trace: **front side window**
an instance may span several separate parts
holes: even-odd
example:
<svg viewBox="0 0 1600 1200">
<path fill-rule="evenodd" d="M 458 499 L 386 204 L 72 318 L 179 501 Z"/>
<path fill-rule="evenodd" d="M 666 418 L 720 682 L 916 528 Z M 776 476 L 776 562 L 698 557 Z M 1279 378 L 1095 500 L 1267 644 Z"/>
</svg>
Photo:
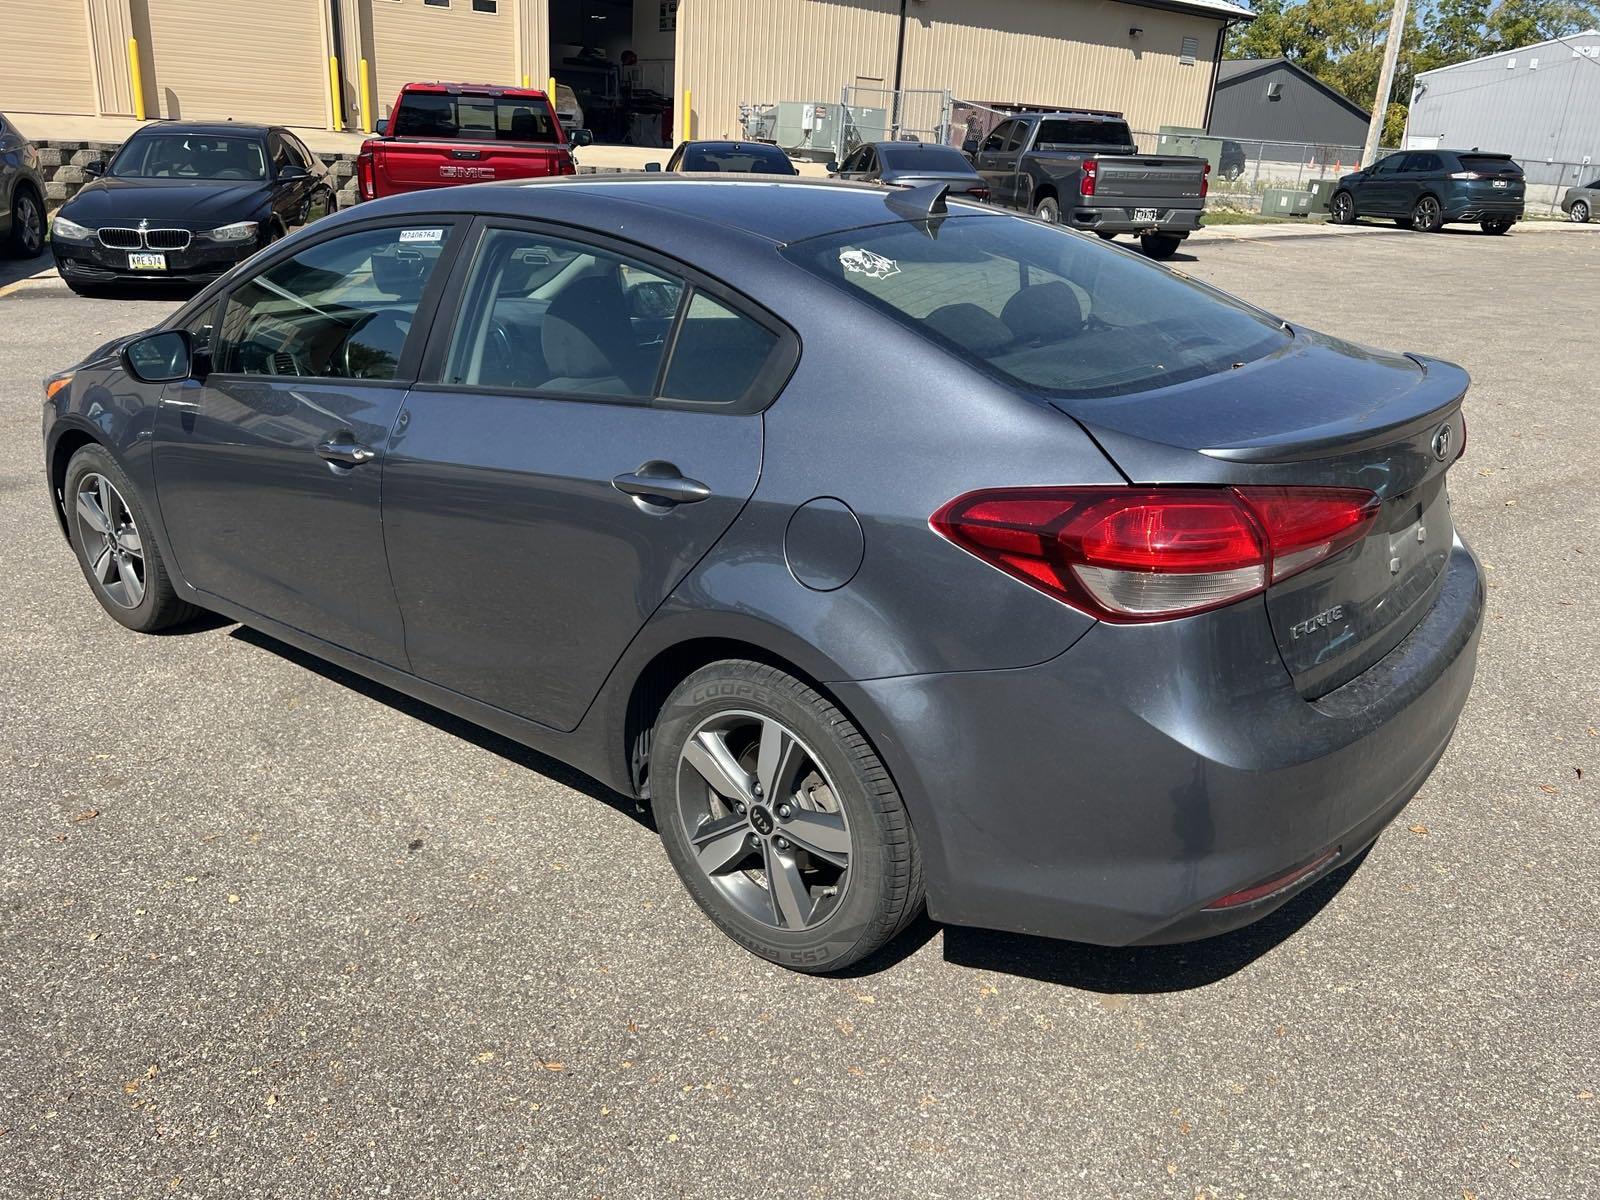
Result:
<svg viewBox="0 0 1600 1200">
<path fill-rule="evenodd" d="M 790 260 L 969 361 L 1027 389 L 1068 396 L 1118 396 L 1218 373 L 1286 347 L 1290 337 L 1276 322 L 1228 296 L 1078 234 L 1009 217 L 974 216 L 944 219 L 935 238 L 919 223 L 892 223 L 793 243 L 783 252 Z"/>
<path fill-rule="evenodd" d="M 551 144 L 557 141 L 554 125 L 546 104 L 529 98 L 458 95 L 418 92 L 406 94 L 392 118 L 393 136 L 473 141 L 492 141 L 503 140 Z"/>
<path fill-rule="evenodd" d="M 996 152 L 1004 150 L 1010 137 L 1015 129 L 1016 121 L 1007 121 L 1001 123 L 989 136 L 983 144 L 982 151 L 991 152 Z"/>
<path fill-rule="evenodd" d="M 215 370 L 232 374 L 385 380 L 395 378 L 419 303 L 452 232 L 447 225 L 421 223 L 411 226 L 361 231 L 317 244 L 247 280 L 229 295 L 212 342 Z"/>
<path fill-rule="evenodd" d="M 1402 168 L 1406 155 L 1397 154 L 1386 157 L 1374 166 L 1371 173 L 1375 175 L 1385 175 L 1398 173 Z"/>
<path fill-rule="evenodd" d="M 267 156 L 263 141 L 231 135 L 224 136 L 180 133 L 149 133 L 131 137 L 112 162 L 109 174 L 119 178 L 203 179 L 212 180 L 262 181 L 267 179 Z"/>
</svg>

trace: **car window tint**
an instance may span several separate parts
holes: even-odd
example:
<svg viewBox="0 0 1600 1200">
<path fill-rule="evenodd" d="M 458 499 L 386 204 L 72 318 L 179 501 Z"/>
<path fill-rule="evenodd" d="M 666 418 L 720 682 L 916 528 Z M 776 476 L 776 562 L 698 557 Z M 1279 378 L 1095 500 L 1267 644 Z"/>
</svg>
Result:
<svg viewBox="0 0 1600 1200">
<path fill-rule="evenodd" d="M 1371 174 L 1389 174 L 1398 172 L 1401 168 L 1405 159 L 1406 155 L 1391 155 L 1378 162 L 1371 170 Z"/>
<path fill-rule="evenodd" d="M 1041 120 L 1035 145 L 1041 147 L 1057 145 L 1122 147 L 1134 143 L 1127 123 L 1118 121 L 1100 121 L 1064 118 Z"/>
<path fill-rule="evenodd" d="M 784 153 L 779 149 L 740 145 L 723 147 L 694 147 L 684 153 L 683 170 L 707 172 L 711 171 L 794 175 L 798 173 Z"/>
<path fill-rule="evenodd" d="M 729 403 L 743 398 L 759 376 L 777 344 L 777 336 L 753 320 L 730 309 L 703 293 L 696 292 L 688 305 L 675 342 L 662 393 L 667 399 L 712 403 Z"/>
<path fill-rule="evenodd" d="M 544 103 L 530 98 L 438 94 L 434 93 L 407 93 L 391 120 L 394 136 L 480 141 L 509 140 L 550 144 L 557 140 L 549 111 Z"/>
<path fill-rule="evenodd" d="M 1013 124 L 1007 139 L 1005 150 L 1017 150 L 1027 141 L 1028 133 L 1028 122 L 1018 121 Z"/>
<path fill-rule="evenodd" d="M 322 242 L 248 280 L 229 295 L 214 340 L 214 363 L 221 372 L 255 375 L 381 379 L 394 378 L 419 302 L 449 237 L 449 227 L 420 225 L 357 232 Z"/>
<path fill-rule="evenodd" d="M 881 148 L 881 158 L 887 169 L 901 171 L 960 172 L 971 172 L 971 164 L 961 152 L 953 147 L 915 143 L 902 143 Z"/>
<path fill-rule="evenodd" d="M 1519 165 L 1508 158 L 1491 155 L 1462 154 L 1458 156 L 1462 170 L 1494 175 L 1521 176 L 1523 172 Z"/>
<path fill-rule="evenodd" d="M 935 240 L 912 222 L 878 226 L 796 242 L 783 251 L 792 261 L 963 357 L 1029 388 L 1076 396 L 1122 395 L 1221 372 L 1271 353 L 1289 342 L 1280 325 L 1235 299 L 1075 233 L 1008 217 L 974 217 L 944 221 Z"/>
<path fill-rule="evenodd" d="M 109 174 L 123 178 L 210 179 L 222 180 L 259 181 L 267 179 L 264 141 L 235 136 L 192 133 L 141 133 L 129 139 L 113 160 Z"/>
<path fill-rule="evenodd" d="M 654 392 L 666 338 L 675 320 L 683 290 L 682 282 L 646 266 L 601 249 L 533 232 L 501 229 L 485 233 L 465 289 L 446 364 L 444 381 L 455 385 L 521 389 L 606 397 L 650 397 Z"/>
<path fill-rule="evenodd" d="M 996 128 L 983 143 L 982 150 L 990 152 L 995 152 L 1004 150 L 1015 125 L 1013 121 L 1004 121 Z"/>
</svg>

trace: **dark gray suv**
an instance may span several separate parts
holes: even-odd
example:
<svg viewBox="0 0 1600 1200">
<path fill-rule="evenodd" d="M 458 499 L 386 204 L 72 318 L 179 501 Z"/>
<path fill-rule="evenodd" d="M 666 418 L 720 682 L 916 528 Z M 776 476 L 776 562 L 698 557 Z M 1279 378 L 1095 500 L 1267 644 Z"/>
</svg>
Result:
<svg viewBox="0 0 1600 1200">
<path fill-rule="evenodd" d="M 45 245 L 45 204 L 43 180 L 39 170 L 39 156 L 36 149 L 4 115 L 0 113 L 0 245 L 19 257 L 32 258 L 42 253 Z"/>
<path fill-rule="evenodd" d="M 1434 233 L 1448 223 L 1477 222 L 1486 234 L 1503 234 L 1524 215 L 1524 171 L 1509 155 L 1476 151 L 1433 150 L 1392 153 L 1365 169 L 1341 177 L 1329 204 L 1332 221 L 1346 225 L 1362 217 L 1388 217 L 1401 227 Z"/>
<path fill-rule="evenodd" d="M 642 175 L 416 192 L 335 215 L 261 252 L 151 332 L 108 343 L 45 384 L 44 465 L 56 517 L 99 604 L 128 628 L 149 632 L 211 609 L 559 758 L 647 804 L 686 889 L 720 927 L 753 952 L 802 971 L 844 967 L 880 947 L 926 906 L 936 919 L 1119 945 L 1192 939 L 1252 922 L 1364 850 L 1413 796 L 1447 745 L 1471 686 L 1484 593 L 1478 565 L 1455 533 L 1445 480 L 1464 445 L 1464 371 L 1438 359 L 1361 348 L 1286 322 L 1092 237 L 920 188 Z"/>
</svg>

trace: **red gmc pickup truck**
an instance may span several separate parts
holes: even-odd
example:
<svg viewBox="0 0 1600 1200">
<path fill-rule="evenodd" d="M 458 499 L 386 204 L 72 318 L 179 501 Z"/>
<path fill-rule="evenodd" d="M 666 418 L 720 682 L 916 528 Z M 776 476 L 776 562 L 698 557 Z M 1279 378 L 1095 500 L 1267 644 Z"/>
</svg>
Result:
<svg viewBox="0 0 1600 1200">
<path fill-rule="evenodd" d="M 389 117 L 380 124 L 378 135 L 364 141 L 357 160 L 358 187 L 363 200 L 412 191 L 484 181 L 529 178 L 576 173 L 570 147 L 592 141 L 587 130 L 564 131 L 544 91 L 474 84 L 410 83 L 402 88 Z"/>
</svg>

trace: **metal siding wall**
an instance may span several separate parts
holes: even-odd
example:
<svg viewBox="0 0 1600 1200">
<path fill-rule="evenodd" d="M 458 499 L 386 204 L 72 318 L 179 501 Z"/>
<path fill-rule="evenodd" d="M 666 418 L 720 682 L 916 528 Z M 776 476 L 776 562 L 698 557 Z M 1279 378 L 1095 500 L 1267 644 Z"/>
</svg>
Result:
<svg viewBox="0 0 1600 1200">
<path fill-rule="evenodd" d="M 841 87 L 854 84 L 858 76 L 893 80 L 899 0 L 763 0 L 757 20 L 747 0 L 681 0 L 677 16 L 677 103 L 681 105 L 683 89 L 691 89 L 695 137 L 714 138 L 738 135 L 739 103 L 796 100 L 839 102 Z"/>
<path fill-rule="evenodd" d="M 133 106 L 127 47 L 133 28 L 128 0 L 88 0 L 91 48 L 95 61 L 95 77 L 98 89 L 99 113 L 107 115 L 133 115 Z"/>
<path fill-rule="evenodd" d="M 323 0 L 145 0 L 148 44 L 143 50 L 148 107 L 152 115 L 187 120 L 253 120 L 317 128 L 328 122 L 328 56 Z"/>
<path fill-rule="evenodd" d="M 93 79 L 88 12 L 83 0 L 0 0 L 8 49 L 0 73 L 0 110 L 16 113 L 28 112 L 94 115 L 96 111 L 96 92 Z"/>
<path fill-rule="evenodd" d="M 1339 105 L 1291 70 L 1279 67 L 1243 78 L 1219 84 L 1210 129 L 1215 135 L 1237 139 L 1311 143 L 1326 145 L 1363 145 L 1369 123 Z M 1269 83 L 1283 84 L 1282 99 L 1270 102 L 1265 96 Z"/>
<path fill-rule="evenodd" d="M 422 0 L 371 0 L 375 83 L 378 113 L 385 116 L 391 109 L 402 85 L 412 82 L 470 82 L 519 86 L 516 0 L 501 0 L 495 14 L 473 12 L 469 0 L 456 0 L 447 8 L 423 5 Z M 547 19 L 538 29 L 547 28 Z"/>
<path fill-rule="evenodd" d="M 1123 112 L 1135 130 L 1154 130 L 1161 125 L 1198 126 L 1204 120 L 1219 20 L 1100 0 L 928 0 L 911 5 L 907 39 L 905 87 L 951 89 L 959 99 L 1109 109 Z M 1184 36 L 1193 36 L 1199 44 L 1194 64 L 1178 62 Z M 1143 28 L 1139 39 L 1129 37 L 1130 27 Z"/>
<path fill-rule="evenodd" d="M 1440 136 L 1444 148 L 1480 147 L 1528 161 L 1580 162 L 1585 155 L 1600 161 L 1600 58 L 1574 57 L 1574 47 L 1600 47 L 1600 35 L 1590 34 L 1568 38 L 1565 43 L 1512 51 L 1418 76 L 1418 83 L 1428 86 L 1411 107 L 1407 136 Z M 1540 60 L 1537 70 L 1528 66 L 1532 58 Z"/>
</svg>

